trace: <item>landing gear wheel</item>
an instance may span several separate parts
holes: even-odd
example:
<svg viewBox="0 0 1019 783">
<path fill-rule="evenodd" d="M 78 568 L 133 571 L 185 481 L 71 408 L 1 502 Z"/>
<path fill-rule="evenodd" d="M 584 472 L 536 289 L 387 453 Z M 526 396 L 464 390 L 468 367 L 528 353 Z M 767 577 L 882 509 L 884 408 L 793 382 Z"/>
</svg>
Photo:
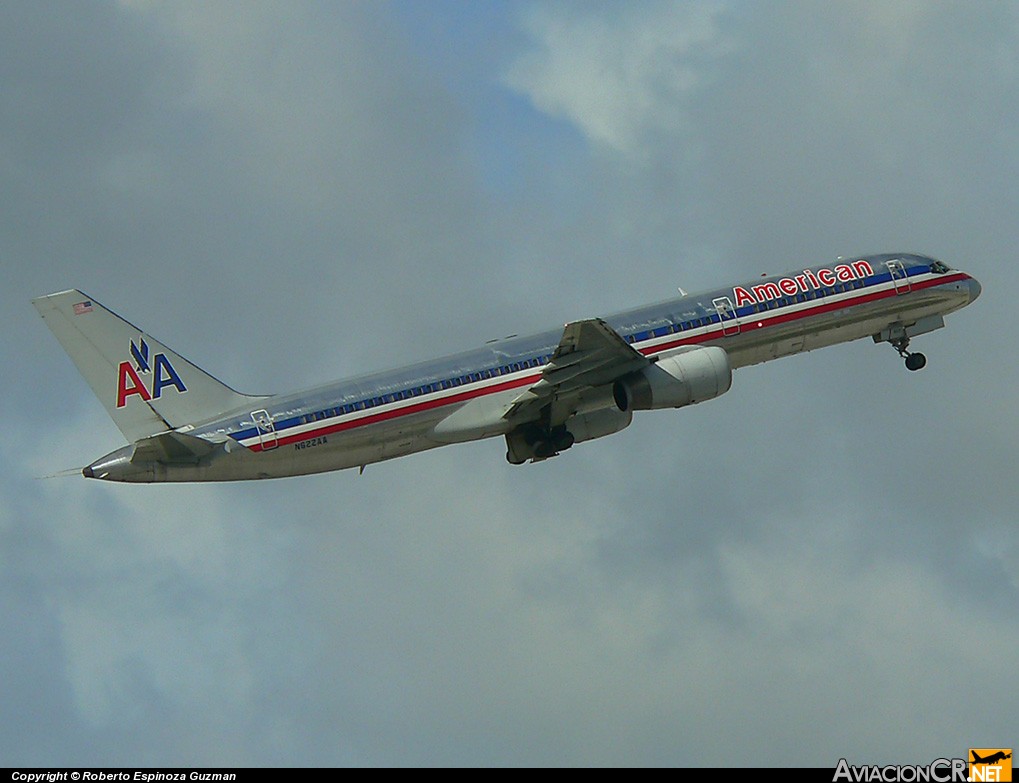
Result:
<svg viewBox="0 0 1019 783">
<path fill-rule="evenodd" d="M 926 364 L 926 358 L 924 354 L 920 353 L 909 353 L 905 359 L 905 365 L 908 370 L 915 371 L 922 369 Z"/>
<path fill-rule="evenodd" d="M 895 339 L 889 340 L 890 343 L 905 361 L 906 368 L 911 371 L 916 371 L 922 369 L 926 364 L 926 357 L 921 353 L 912 353 L 907 350 L 910 342 L 908 335 L 903 335 Z"/>
<path fill-rule="evenodd" d="M 560 426 L 553 428 L 549 434 L 549 440 L 557 452 L 568 450 L 575 442 L 575 436 L 564 426 Z"/>
<path fill-rule="evenodd" d="M 512 451 L 508 450 L 506 454 L 506 459 L 510 464 L 515 465 L 520 465 L 525 463 L 527 459 L 519 459 L 514 456 Z"/>
<path fill-rule="evenodd" d="M 549 441 L 542 441 L 534 445 L 534 454 L 536 459 L 546 459 L 556 455 L 557 453 L 554 444 Z"/>
</svg>

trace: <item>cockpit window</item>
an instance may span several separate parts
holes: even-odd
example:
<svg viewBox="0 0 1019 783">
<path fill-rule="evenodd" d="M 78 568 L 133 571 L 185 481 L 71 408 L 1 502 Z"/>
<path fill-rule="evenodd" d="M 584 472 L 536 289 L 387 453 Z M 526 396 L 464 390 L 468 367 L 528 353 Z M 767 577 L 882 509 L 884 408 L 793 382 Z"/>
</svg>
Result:
<svg viewBox="0 0 1019 783">
<path fill-rule="evenodd" d="M 951 271 L 950 267 L 942 262 L 938 261 L 933 261 L 930 267 L 930 271 L 933 273 L 943 274 L 947 273 Z"/>
</svg>

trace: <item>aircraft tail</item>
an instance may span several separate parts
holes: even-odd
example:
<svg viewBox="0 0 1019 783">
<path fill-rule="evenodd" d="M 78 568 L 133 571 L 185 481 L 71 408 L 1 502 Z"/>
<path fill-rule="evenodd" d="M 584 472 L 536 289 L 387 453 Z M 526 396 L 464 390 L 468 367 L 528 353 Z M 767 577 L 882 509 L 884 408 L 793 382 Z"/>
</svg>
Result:
<svg viewBox="0 0 1019 783">
<path fill-rule="evenodd" d="M 152 435 L 213 418 L 219 414 L 254 403 L 265 398 L 238 393 L 77 289 L 36 298 L 32 302 L 125 437 L 132 443 Z"/>
</svg>

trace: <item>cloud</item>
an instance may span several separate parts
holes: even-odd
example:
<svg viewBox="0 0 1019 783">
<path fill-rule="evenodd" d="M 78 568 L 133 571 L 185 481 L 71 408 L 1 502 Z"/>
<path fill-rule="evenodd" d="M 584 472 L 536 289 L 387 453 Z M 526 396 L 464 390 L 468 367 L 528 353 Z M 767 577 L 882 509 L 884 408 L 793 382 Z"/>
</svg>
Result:
<svg viewBox="0 0 1019 783">
<path fill-rule="evenodd" d="M 539 110 L 571 122 L 596 146 L 637 158 L 648 157 L 652 133 L 664 132 L 672 137 L 685 126 L 685 102 L 693 92 L 704 89 L 712 60 L 724 54 L 729 45 L 718 21 L 725 7 L 719 3 L 680 5 L 668 3 L 646 3 L 625 10 L 617 6 L 601 7 L 596 11 L 585 5 L 532 6 L 524 17 L 524 26 L 531 39 L 531 47 L 516 58 L 507 70 L 506 84 L 528 96 Z"/>
</svg>

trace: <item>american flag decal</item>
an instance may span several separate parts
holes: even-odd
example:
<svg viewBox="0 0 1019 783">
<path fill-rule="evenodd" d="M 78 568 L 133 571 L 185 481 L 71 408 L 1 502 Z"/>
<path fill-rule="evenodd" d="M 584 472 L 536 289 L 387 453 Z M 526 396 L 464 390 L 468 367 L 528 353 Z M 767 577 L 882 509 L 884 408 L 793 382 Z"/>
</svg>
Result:
<svg viewBox="0 0 1019 783">
<path fill-rule="evenodd" d="M 73 305 L 73 311 L 75 315 L 80 315 L 91 312 L 93 309 L 93 305 L 91 301 L 87 300 Z"/>
</svg>

